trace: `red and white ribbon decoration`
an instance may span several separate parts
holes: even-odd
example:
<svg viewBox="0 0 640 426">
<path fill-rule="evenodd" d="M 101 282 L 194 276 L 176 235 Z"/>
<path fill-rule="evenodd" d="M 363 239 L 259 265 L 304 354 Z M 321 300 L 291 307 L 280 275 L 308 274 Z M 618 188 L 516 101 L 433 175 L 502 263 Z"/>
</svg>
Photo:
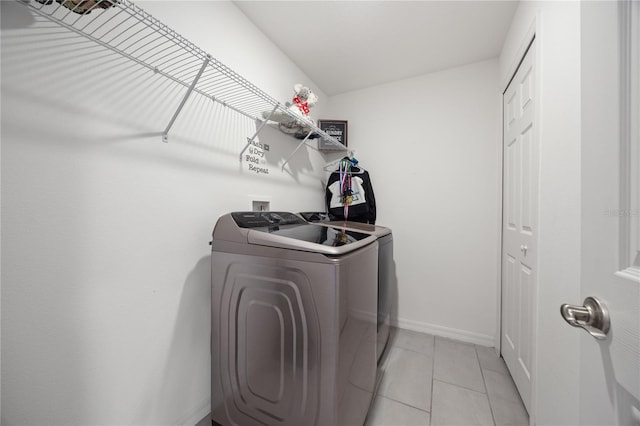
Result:
<svg viewBox="0 0 640 426">
<path fill-rule="evenodd" d="M 309 109 L 307 101 L 303 103 L 300 98 L 297 96 L 293 98 L 293 101 L 299 109 L 304 115 L 308 115 L 309 113 Z"/>
</svg>

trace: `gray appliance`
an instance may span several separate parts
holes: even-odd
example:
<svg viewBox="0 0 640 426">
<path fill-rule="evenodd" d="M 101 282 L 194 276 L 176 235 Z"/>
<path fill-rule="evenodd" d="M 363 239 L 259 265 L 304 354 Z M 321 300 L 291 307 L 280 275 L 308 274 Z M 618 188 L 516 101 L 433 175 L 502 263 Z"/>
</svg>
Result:
<svg viewBox="0 0 640 426">
<path fill-rule="evenodd" d="M 308 223 L 293 213 L 277 212 L 235 212 L 220 217 L 213 232 L 212 255 L 212 421 L 222 425 L 363 425 L 376 383 L 377 300 L 378 244 L 375 237 L 364 233 Z"/>
<path fill-rule="evenodd" d="M 315 223 L 333 228 L 360 232 L 372 235 L 376 237 L 379 245 L 378 256 L 377 333 L 377 358 L 379 363 L 382 359 L 382 356 L 389 340 L 390 328 L 391 311 L 393 303 L 395 283 L 395 269 L 393 257 L 393 238 L 391 229 L 383 226 L 375 225 L 351 221 L 330 221 L 327 214 L 323 212 L 300 212 L 299 215 L 309 222 Z"/>
<path fill-rule="evenodd" d="M 393 237 L 391 229 L 381 226 L 349 221 L 330 221 L 319 223 L 337 229 L 342 229 L 361 232 L 375 236 L 379 245 L 378 252 L 378 272 L 377 303 L 377 358 L 380 362 L 385 349 L 389 340 L 392 302 L 394 297 L 393 292 L 395 280 L 395 269 L 393 257 Z"/>
</svg>

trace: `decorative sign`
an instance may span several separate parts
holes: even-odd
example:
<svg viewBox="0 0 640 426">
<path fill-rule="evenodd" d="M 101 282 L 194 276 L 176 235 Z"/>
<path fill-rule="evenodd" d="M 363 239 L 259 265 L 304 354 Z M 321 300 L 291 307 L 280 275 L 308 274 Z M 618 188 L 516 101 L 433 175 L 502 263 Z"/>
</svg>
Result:
<svg viewBox="0 0 640 426">
<path fill-rule="evenodd" d="M 269 151 L 269 145 L 259 143 L 254 140 L 251 144 L 248 149 L 244 155 L 243 160 L 248 166 L 248 170 L 254 172 L 258 174 L 269 174 L 269 169 L 267 166 L 265 156 L 265 151 Z"/>
<path fill-rule="evenodd" d="M 344 120 L 318 120 L 318 127 L 325 132 L 347 147 L 347 139 L 348 121 Z M 318 145 L 318 149 L 323 150 L 341 150 L 342 148 L 331 143 L 320 137 Z"/>
</svg>

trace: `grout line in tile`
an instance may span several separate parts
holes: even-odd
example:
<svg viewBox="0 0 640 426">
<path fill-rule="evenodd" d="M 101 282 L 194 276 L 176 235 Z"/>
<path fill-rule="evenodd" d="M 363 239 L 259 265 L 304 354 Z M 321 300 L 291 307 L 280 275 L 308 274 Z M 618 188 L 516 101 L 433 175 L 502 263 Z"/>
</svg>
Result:
<svg viewBox="0 0 640 426">
<path fill-rule="evenodd" d="M 476 354 L 476 358 L 479 367 L 481 371 L 481 375 L 483 380 L 483 386 L 484 384 L 484 376 L 482 373 L 482 368 L 480 364 L 479 359 L 475 345 L 449 338 L 440 337 L 440 339 L 452 342 L 459 343 L 466 345 L 472 346 L 475 354 Z M 453 383 L 439 378 L 438 381 L 447 384 L 452 385 L 468 390 L 480 393 L 484 393 L 477 390 L 457 383 Z M 434 365 L 435 363 L 435 339 L 434 341 Z M 435 366 L 432 371 L 435 380 Z M 485 386 L 485 390 L 484 394 L 488 396 L 486 389 L 486 384 Z"/>
<path fill-rule="evenodd" d="M 416 353 L 427 356 L 432 358 L 432 356 L 429 356 L 429 355 L 414 349 L 411 349 L 400 346 L 394 344 L 389 347 L 392 349 L 399 349 L 411 352 Z"/>
<path fill-rule="evenodd" d="M 401 346 L 395 346 L 395 345 L 391 348 L 396 349 L 402 349 L 402 350 L 411 352 L 426 356 L 430 358 L 434 358 L 422 352 L 412 349 L 405 348 Z"/>
<path fill-rule="evenodd" d="M 413 354 L 417 354 L 432 360 L 432 364 L 435 356 L 435 354 L 429 355 L 422 352 L 397 346 L 392 346 L 390 352 L 394 350 L 398 350 L 408 352 L 412 352 Z"/>
<path fill-rule="evenodd" d="M 434 336 L 434 342 L 436 339 L 463 345 L 473 347 L 475 351 L 476 344 L 475 346 L 475 344 L 459 340 L 452 338 L 440 336 Z"/>
<path fill-rule="evenodd" d="M 430 416 L 431 414 L 430 412 L 418 407 L 416 407 L 410 404 L 408 404 L 405 402 L 399 401 L 390 397 L 385 396 L 381 395 L 378 395 L 378 397 L 386 399 L 414 409 L 418 410 L 422 412 L 428 413 Z"/>
<path fill-rule="evenodd" d="M 456 386 L 463 389 L 472 391 L 478 393 L 483 394 L 489 396 L 486 392 L 486 384 L 485 387 L 485 392 L 462 385 L 461 385 L 457 383 L 453 383 L 444 379 L 439 378 L 437 379 L 433 379 L 438 381 L 440 381 L 439 382 L 451 385 Z M 483 385 L 484 383 L 484 375 L 482 375 L 482 371 L 481 373 L 483 380 Z"/>
<path fill-rule="evenodd" d="M 431 414 L 430 411 L 428 411 L 422 408 L 418 407 L 415 406 L 399 400 L 395 399 L 392 397 L 380 394 L 377 395 L 377 396 L 399 403 L 408 407 L 409 407 Z"/>
<path fill-rule="evenodd" d="M 512 378 L 511 377 L 511 375 L 507 373 L 506 375 L 503 371 L 497 371 L 497 369 L 487 368 L 481 366 L 481 369 L 484 370 L 490 371 L 494 373 L 497 373 L 504 376 Z"/>
<path fill-rule="evenodd" d="M 398 345 L 395 342 L 391 344 L 390 345 L 391 348 L 397 348 L 417 353 L 424 355 L 428 355 L 424 353 L 417 350 L 403 347 Z M 435 336 L 427 333 L 413 332 L 415 333 L 422 334 L 426 336 L 430 336 L 433 337 L 434 347 L 433 345 L 432 350 L 435 350 Z"/>
<path fill-rule="evenodd" d="M 493 405 L 490 398 L 486 384 L 485 376 L 484 371 L 480 363 L 479 356 L 477 350 L 477 349 L 474 345 L 474 350 L 478 364 L 479 365 L 483 381 L 483 385 L 485 389 L 485 395 L 486 395 L 490 410 L 494 426 L 495 424 L 496 426 L 496 421 L 493 408 Z"/>
<path fill-rule="evenodd" d="M 438 379 L 433 380 L 436 381 L 442 384 L 444 384 L 462 389 L 466 391 L 468 391 L 481 395 L 487 396 L 486 394 L 477 390 L 472 389 L 468 388 L 455 384 L 447 382 L 444 381 L 439 379 Z"/>
</svg>

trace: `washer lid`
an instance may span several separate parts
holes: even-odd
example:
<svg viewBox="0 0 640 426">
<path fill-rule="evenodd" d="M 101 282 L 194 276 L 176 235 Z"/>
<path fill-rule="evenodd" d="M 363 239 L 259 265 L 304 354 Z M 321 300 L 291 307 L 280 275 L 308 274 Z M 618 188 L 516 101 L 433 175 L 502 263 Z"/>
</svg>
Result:
<svg viewBox="0 0 640 426">
<path fill-rule="evenodd" d="M 380 237 L 391 234 L 392 233 L 391 229 L 380 225 L 375 225 L 352 221 L 327 221 L 323 222 L 318 222 L 320 225 L 333 227 L 335 228 L 356 231 L 373 235 Z"/>
<path fill-rule="evenodd" d="M 230 215 L 233 219 L 239 230 L 246 234 L 246 242 L 251 244 L 314 252 L 332 255 L 339 255 L 347 253 L 372 243 L 377 239 L 373 236 L 360 232 L 308 223 L 295 214 L 286 212 L 237 212 Z"/>
<path fill-rule="evenodd" d="M 299 212 L 298 214 L 308 222 L 320 224 L 320 225 L 360 232 L 375 235 L 378 237 L 382 237 L 392 233 L 391 229 L 383 226 L 353 221 L 344 220 L 342 221 L 335 220 L 335 221 L 330 220 L 328 214 L 323 212 Z"/>
</svg>

